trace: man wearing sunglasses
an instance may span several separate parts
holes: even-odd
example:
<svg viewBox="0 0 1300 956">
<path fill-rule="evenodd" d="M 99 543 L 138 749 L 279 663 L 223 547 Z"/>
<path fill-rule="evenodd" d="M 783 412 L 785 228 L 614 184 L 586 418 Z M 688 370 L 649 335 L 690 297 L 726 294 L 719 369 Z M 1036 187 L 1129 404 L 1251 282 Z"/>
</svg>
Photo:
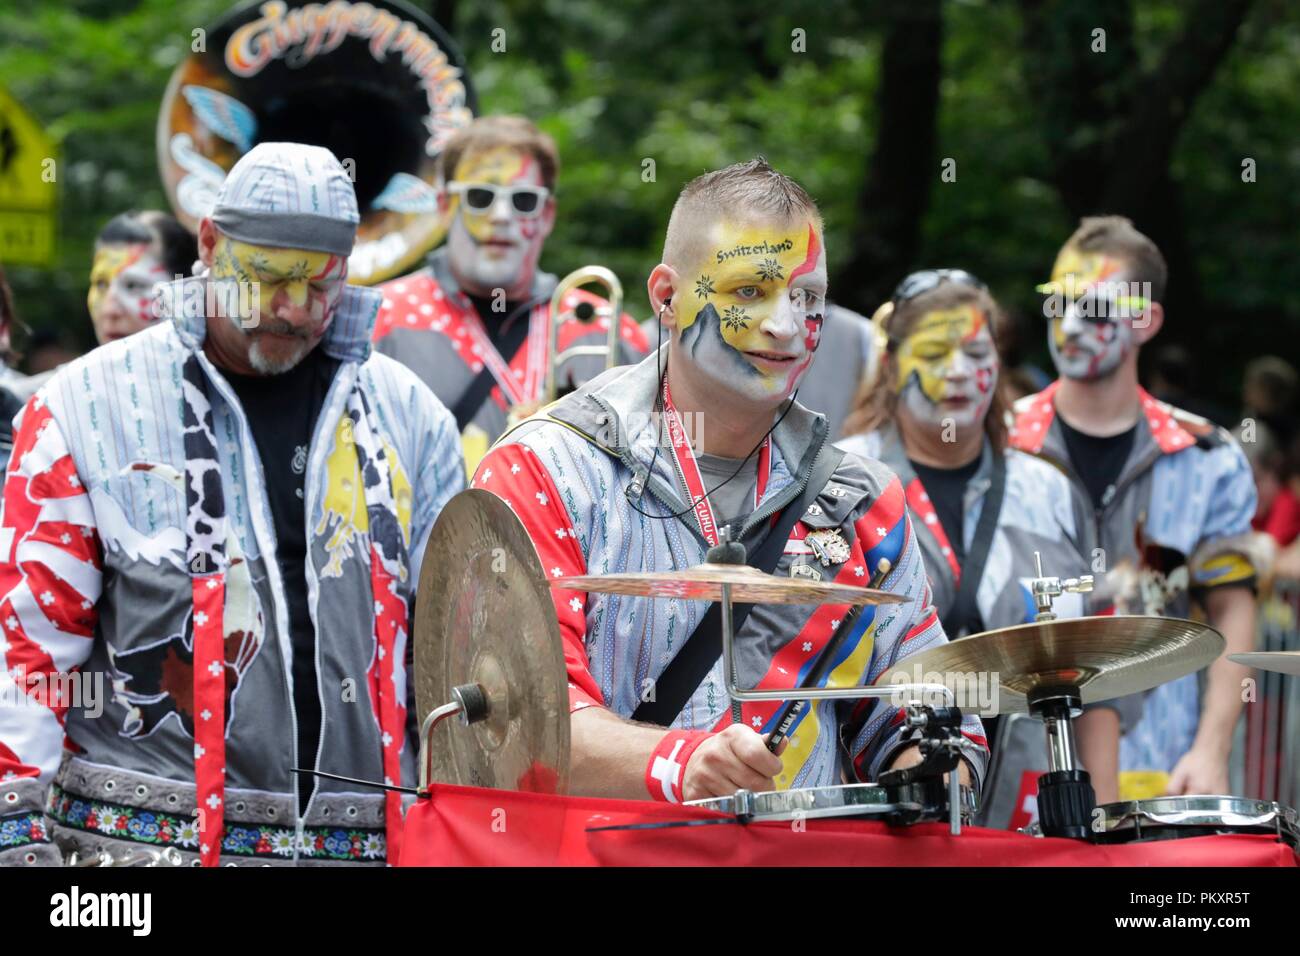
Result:
<svg viewBox="0 0 1300 956">
<path fill-rule="evenodd" d="M 1249 535 L 1256 497 L 1250 467 L 1229 433 L 1203 419 L 1157 401 L 1138 385 L 1138 351 L 1161 330 L 1167 267 L 1157 247 L 1124 217 L 1086 217 L 1059 253 L 1050 282 L 1040 287 L 1049 324 L 1049 347 L 1060 378 L 1046 389 L 1016 403 L 1011 444 L 1052 461 L 1072 479 L 1083 554 L 1098 581 L 1089 603 L 1089 613 L 1165 614 L 1187 618 L 1193 596 L 1228 642 L 1226 652 L 1205 671 L 1158 687 L 1143 699 L 1128 698 L 1087 709 L 1082 719 L 1080 743 L 1084 763 L 1093 769 L 1118 761 L 1121 800 L 1172 794 L 1228 793 L 1228 757 L 1248 670 L 1227 660 L 1227 654 L 1250 650 L 1253 644 L 1255 567 Z M 1086 740 L 1112 740 L 1108 753 L 1089 753 Z M 1116 755 L 1113 739 L 1125 731 Z"/>
<path fill-rule="evenodd" d="M 736 616 L 737 680 L 743 687 L 790 688 L 824 662 L 818 685 L 843 687 L 870 684 L 906 657 L 944 642 L 900 482 L 887 468 L 831 447 L 826 420 L 794 399 L 820 344 L 827 281 L 822 219 L 805 190 L 760 159 L 705 174 L 686 185 L 671 215 L 661 263 L 649 275 L 647 290 L 668 342 L 664 348 L 629 369 L 610 370 L 510 432 L 480 464 L 472 484 L 506 499 L 526 528 L 550 576 L 682 569 L 702 562 L 727 526 L 752 565 L 784 577 L 874 585 L 906 598 L 906 602 L 875 607 L 758 605 Z M 721 663 L 720 608 L 700 600 L 648 598 L 556 589 L 552 593 L 565 646 L 572 736 L 572 793 L 677 802 L 732 793 L 876 780 L 883 770 L 919 762 L 919 751 L 903 739 L 899 709 L 887 700 L 825 702 L 797 713 L 782 746 L 763 737 L 782 723 L 782 702 L 733 702 Z M 970 746 L 959 774 L 968 783 L 983 773 L 987 752 L 978 717 L 967 716 L 962 727 Z"/>
<path fill-rule="evenodd" d="M 439 158 L 443 179 L 439 208 L 450 218 L 446 244 L 431 255 L 425 269 L 379 286 L 385 297 L 375 331 L 377 350 L 410 366 L 452 411 L 461 430 L 467 468 L 470 472 L 505 428 L 511 408 L 536 404 L 545 383 L 550 301 L 557 277 L 538 270 L 539 257 L 555 222 L 558 157 L 554 141 L 522 116 L 481 117 L 450 141 Z M 579 385 L 603 369 L 602 359 L 583 355 L 566 361 L 556 372 L 562 388 Z M 608 329 L 565 322 L 559 340 L 560 351 L 576 345 L 603 345 Z M 636 361 L 648 351 L 643 333 L 627 315 L 622 317 L 622 362 Z M 581 300 L 604 306 L 604 301 L 586 291 L 574 291 L 561 306 L 565 311 Z"/>
</svg>

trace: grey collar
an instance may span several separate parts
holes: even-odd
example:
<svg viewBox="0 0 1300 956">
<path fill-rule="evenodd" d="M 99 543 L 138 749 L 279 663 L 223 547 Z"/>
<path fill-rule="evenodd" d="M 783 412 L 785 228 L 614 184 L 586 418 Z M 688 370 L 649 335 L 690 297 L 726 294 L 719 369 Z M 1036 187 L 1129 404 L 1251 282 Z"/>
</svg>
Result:
<svg viewBox="0 0 1300 956">
<path fill-rule="evenodd" d="M 620 459 L 633 472 L 633 483 L 650 484 L 662 498 L 671 490 L 671 501 L 679 501 L 671 454 L 664 447 L 655 455 L 660 425 L 654 413 L 660 380 L 659 360 L 667 361 L 669 344 L 636 365 L 609 370 L 549 408 L 548 416 L 573 428 Z M 828 427 L 826 418 L 795 402 L 773 434 L 772 478 L 768 488 L 775 490 L 791 480 L 801 481 L 811 467 L 815 452 L 824 444 Z M 654 462 L 653 476 L 648 470 Z"/>
<path fill-rule="evenodd" d="M 326 354 L 341 361 L 365 362 L 371 351 L 371 334 L 383 296 L 377 289 L 347 284 L 320 345 Z M 188 277 L 166 283 L 160 292 L 158 302 L 162 318 L 171 320 L 182 342 L 191 349 L 201 349 L 206 339 L 207 310 L 206 295 L 207 279 L 203 277 Z"/>
</svg>

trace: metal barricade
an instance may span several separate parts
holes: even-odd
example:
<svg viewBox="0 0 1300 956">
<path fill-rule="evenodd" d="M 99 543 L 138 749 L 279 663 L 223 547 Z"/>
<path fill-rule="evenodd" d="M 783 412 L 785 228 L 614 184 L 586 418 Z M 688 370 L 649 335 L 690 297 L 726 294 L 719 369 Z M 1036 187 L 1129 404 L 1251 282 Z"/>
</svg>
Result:
<svg viewBox="0 0 1300 956">
<path fill-rule="evenodd" d="M 1255 671 L 1255 699 L 1246 701 L 1244 720 L 1238 734 L 1239 745 L 1234 747 L 1232 773 L 1234 792 L 1249 797 L 1279 802 L 1292 808 L 1300 804 L 1300 678 L 1271 672 Z M 1256 651 L 1300 651 L 1300 582 L 1277 580 L 1270 594 L 1262 595 L 1259 603 Z"/>
</svg>

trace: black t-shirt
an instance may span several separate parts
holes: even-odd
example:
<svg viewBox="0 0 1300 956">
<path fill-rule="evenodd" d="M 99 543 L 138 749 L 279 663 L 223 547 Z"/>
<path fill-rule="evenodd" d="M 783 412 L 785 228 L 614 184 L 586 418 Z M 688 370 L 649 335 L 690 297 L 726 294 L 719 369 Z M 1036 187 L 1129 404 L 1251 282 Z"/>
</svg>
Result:
<svg viewBox="0 0 1300 956">
<path fill-rule="evenodd" d="M 518 325 L 522 325 L 525 335 L 529 324 L 527 316 L 520 316 L 516 314 L 520 306 L 524 304 L 524 300 L 506 300 L 502 311 L 493 310 L 493 298 L 466 294 L 470 300 L 487 330 L 489 338 L 502 354 L 508 349 L 512 352 L 516 336 L 508 334 Z M 521 343 L 524 336 L 517 336 Z"/>
<path fill-rule="evenodd" d="M 276 559 L 283 582 L 289 613 L 294 706 L 297 725 L 299 766 L 315 767 L 322 716 L 316 673 L 316 636 L 309 612 L 305 570 L 307 557 L 306 509 L 304 483 L 308 453 L 315 424 L 340 363 L 316 347 L 294 368 L 280 375 L 250 377 L 224 372 L 241 403 L 259 453 L 277 541 Z M 307 775 L 299 775 L 298 787 L 300 811 L 304 810 L 315 780 Z"/>
<path fill-rule="evenodd" d="M 964 563 L 964 500 L 966 487 L 978 470 L 982 458 L 978 456 L 968 464 L 955 468 L 938 468 L 909 460 L 933 506 L 955 556 L 959 567 Z"/>
<path fill-rule="evenodd" d="M 1112 487 L 1120 476 L 1133 447 L 1137 425 L 1122 433 L 1112 436 L 1100 437 L 1086 434 L 1070 426 L 1058 415 L 1060 424 L 1071 463 L 1083 482 L 1096 509 L 1102 508 L 1108 490 Z"/>
</svg>

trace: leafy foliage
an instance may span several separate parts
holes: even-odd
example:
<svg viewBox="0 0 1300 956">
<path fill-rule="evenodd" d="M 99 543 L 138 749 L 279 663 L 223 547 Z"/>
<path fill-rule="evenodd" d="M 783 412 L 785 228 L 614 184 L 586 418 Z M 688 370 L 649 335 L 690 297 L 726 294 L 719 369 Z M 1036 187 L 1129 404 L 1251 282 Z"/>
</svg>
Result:
<svg viewBox="0 0 1300 956">
<path fill-rule="evenodd" d="M 826 221 L 832 295 L 861 229 L 857 204 L 875 142 L 885 14 L 903 7 L 838 0 L 784 4 L 777 13 L 740 0 L 699 3 L 627 0 L 616 5 L 588 0 L 446 2 L 484 111 L 528 114 L 556 138 L 561 151 L 560 215 L 542 265 L 561 274 L 588 262 L 607 264 L 623 278 L 633 312 L 649 314 L 642 282 L 659 257 L 664 225 L 681 184 L 699 172 L 760 154 L 801 181 L 821 204 Z M 0 81 L 63 140 L 61 247 L 56 268 L 10 270 L 20 312 L 30 326 L 64 329 L 90 344 L 84 300 L 93 236 L 106 219 L 127 208 L 163 207 L 153 145 L 158 106 L 170 71 L 188 51 L 192 32 L 226 11 L 225 0 L 67 1 L 0 10 Z M 1300 32 L 1294 7 L 1285 0 L 1260 0 L 1208 88 L 1194 103 L 1169 162 L 1199 277 L 1200 307 L 1170 318 L 1169 334 L 1236 368 L 1253 353 L 1295 351 L 1280 335 L 1296 329 L 1300 313 L 1287 270 L 1300 244 L 1300 147 Z M 1090 4 L 1079 0 L 1009 3 L 969 0 L 944 4 L 941 93 L 933 183 L 915 266 L 963 266 L 981 275 L 1014 311 L 1033 317 L 1038 306 L 1032 291 L 1074 224 L 1053 180 L 1053 160 L 1065 141 L 1086 145 L 1123 106 L 1117 93 L 1096 96 L 1097 123 L 1066 130 L 1037 108 L 1033 86 L 1053 79 L 1027 71 L 1026 10 L 1039 9 L 1050 26 L 1086 46 L 1092 23 L 1131 12 L 1128 3 Z M 1109 51 L 1104 76 L 1151 67 L 1186 26 L 1186 3 L 1154 0 L 1133 6 L 1131 41 Z M 956 159 L 956 182 L 940 182 L 942 158 Z M 1232 396 L 1232 377 L 1218 374 L 1204 383 Z M 1257 182 L 1242 183 L 1242 159 L 1255 159 Z M 505 30 L 506 51 L 492 52 L 493 30 Z M 1042 341 L 1039 324 L 1027 323 L 1031 351 Z M 869 314 L 878 303 L 848 300 L 845 304 Z"/>
</svg>

